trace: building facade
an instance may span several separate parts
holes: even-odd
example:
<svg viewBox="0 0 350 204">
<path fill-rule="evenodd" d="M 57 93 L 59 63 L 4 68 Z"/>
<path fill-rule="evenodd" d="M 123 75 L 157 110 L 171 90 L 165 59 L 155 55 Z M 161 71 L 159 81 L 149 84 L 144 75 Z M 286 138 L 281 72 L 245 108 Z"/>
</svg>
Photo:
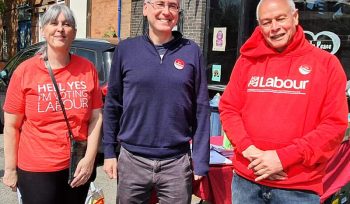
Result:
<svg viewBox="0 0 350 204">
<path fill-rule="evenodd" d="M 199 44 L 203 51 L 208 78 L 209 89 L 214 93 L 223 91 L 229 80 L 232 69 L 236 60 L 239 55 L 239 50 L 241 46 L 249 37 L 257 25 L 256 16 L 256 6 L 260 0 L 182 0 L 180 20 L 177 30 L 181 31 L 185 37 L 193 40 Z M 350 0 L 294 0 L 299 13 L 300 23 L 303 27 L 305 31 L 305 35 L 313 45 L 329 52 L 337 56 L 341 62 L 349 80 L 350 78 Z M 147 27 L 147 23 L 142 15 L 142 10 L 143 0 L 132 0 L 131 21 L 131 37 L 145 33 Z"/>
<path fill-rule="evenodd" d="M 0 14 L 1 15 L 0 28 L 0 40 L 1 44 L 0 51 L 0 61 L 5 62 L 9 60 L 12 56 L 20 50 L 30 45 L 39 41 L 41 37 L 39 27 L 39 19 L 43 12 L 47 9 L 49 5 L 56 3 L 67 3 L 63 0 L 4 0 L 3 3 L 4 7 Z"/>
<path fill-rule="evenodd" d="M 70 0 L 4 0 L 5 10 L 1 10 L 0 33 L 0 39 L 2 43 L 0 49 L 0 61 L 6 61 L 18 51 L 31 44 L 41 40 L 38 23 L 40 17 L 50 4 L 57 3 L 65 3 L 74 11 L 78 24 L 78 30 L 77 37 L 106 38 L 115 42 L 119 39 L 124 39 L 144 34 L 147 29 L 147 22 L 142 13 L 144 0 L 82 0 L 76 1 Z M 222 91 L 227 83 L 241 46 L 251 34 L 256 26 L 255 10 L 259 0 L 181 0 L 180 18 L 176 30 L 182 32 L 185 37 L 195 41 L 201 47 L 206 61 L 205 63 L 208 77 L 209 90 Z M 294 0 L 299 11 L 300 23 L 304 28 L 306 37 L 315 45 L 337 56 L 343 65 L 347 75 L 350 80 L 350 0 Z"/>
<path fill-rule="evenodd" d="M 4 64 L 5 63 L 20 50 L 30 45 L 43 40 L 43 39 L 40 33 L 39 24 L 40 18 L 50 5 L 63 3 L 69 6 L 73 11 L 75 15 L 77 23 L 77 38 L 107 38 L 112 42 L 117 43 L 117 38 L 116 34 L 118 18 L 118 0 L 81 0 L 77 1 L 61 0 L 2 0 L 4 6 L 2 11 L 0 8 L 0 40 L 1 44 L 0 49 L 0 63 Z M 126 25 L 125 27 L 123 35 L 128 36 L 130 32 Z M 123 24 L 130 23 L 130 20 Z M 130 15 L 130 8 L 129 10 L 129 17 Z"/>
</svg>

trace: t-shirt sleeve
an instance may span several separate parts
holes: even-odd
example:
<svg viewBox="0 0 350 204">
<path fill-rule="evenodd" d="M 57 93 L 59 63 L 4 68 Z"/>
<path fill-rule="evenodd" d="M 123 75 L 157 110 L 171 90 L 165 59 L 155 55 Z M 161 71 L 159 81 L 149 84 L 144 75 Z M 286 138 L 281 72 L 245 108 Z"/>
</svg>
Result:
<svg viewBox="0 0 350 204">
<path fill-rule="evenodd" d="M 24 113 L 25 107 L 25 97 L 22 84 L 23 78 L 23 70 L 21 66 L 21 64 L 15 71 L 12 76 L 7 90 L 6 95 L 5 102 L 3 108 L 4 111 L 9 113 L 20 114 Z"/>
<path fill-rule="evenodd" d="M 102 97 L 102 93 L 99 85 L 99 81 L 97 72 L 93 64 L 92 66 L 92 77 L 93 75 L 94 88 L 92 92 L 92 109 L 97 109 L 102 107 L 103 105 Z"/>
</svg>

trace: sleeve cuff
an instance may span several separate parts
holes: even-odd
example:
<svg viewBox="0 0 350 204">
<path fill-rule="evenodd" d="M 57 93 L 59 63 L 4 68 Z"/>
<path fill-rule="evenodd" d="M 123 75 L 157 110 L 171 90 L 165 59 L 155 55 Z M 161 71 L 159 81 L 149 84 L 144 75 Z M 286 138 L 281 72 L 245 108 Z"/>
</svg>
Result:
<svg viewBox="0 0 350 204">
<path fill-rule="evenodd" d="M 105 159 L 112 158 L 116 158 L 115 145 L 111 144 L 105 145 L 107 144 L 103 145 L 104 151 L 104 157 Z"/>
<path fill-rule="evenodd" d="M 236 147 L 238 151 L 239 152 L 241 153 L 249 147 L 249 146 L 254 145 L 252 141 L 251 140 L 246 138 L 247 139 L 243 139 Z"/>
<path fill-rule="evenodd" d="M 207 162 L 202 162 L 194 164 L 194 175 L 203 176 L 207 176 L 207 175 L 209 171 L 209 163 Z"/>
<path fill-rule="evenodd" d="M 286 169 L 293 165 L 302 161 L 302 157 L 301 156 L 297 150 L 297 146 L 295 145 L 291 145 L 284 148 L 276 150 L 278 156 L 282 164 L 284 170 L 285 169 Z"/>
</svg>

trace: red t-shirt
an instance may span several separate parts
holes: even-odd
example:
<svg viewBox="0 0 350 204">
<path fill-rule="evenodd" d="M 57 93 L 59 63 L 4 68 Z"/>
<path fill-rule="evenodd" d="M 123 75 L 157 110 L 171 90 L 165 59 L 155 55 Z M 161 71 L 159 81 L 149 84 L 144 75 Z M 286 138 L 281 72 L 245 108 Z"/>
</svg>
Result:
<svg viewBox="0 0 350 204">
<path fill-rule="evenodd" d="M 24 114 L 23 123 L 21 129 L 18 152 L 18 167 L 24 170 L 36 172 L 47 172 L 58 171 L 69 167 L 69 158 L 70 146 L 67 127 L 52 81 L 42 59 L 41 60 L 38 55 L 23 62 L 13 73 L 7 92 L 4 107 L 4 111 L 14 114 Z M 93 109 L 99 109 L 103 105 L 97 72 L 92 63 L 85 59 L 72 54 L 70 63 L 65 67 L 59 69 L 53 70 L 74 136 L 78 140 L 86 140 L 88 135 L 88 129 L 89 121 Z"/>
</svg>

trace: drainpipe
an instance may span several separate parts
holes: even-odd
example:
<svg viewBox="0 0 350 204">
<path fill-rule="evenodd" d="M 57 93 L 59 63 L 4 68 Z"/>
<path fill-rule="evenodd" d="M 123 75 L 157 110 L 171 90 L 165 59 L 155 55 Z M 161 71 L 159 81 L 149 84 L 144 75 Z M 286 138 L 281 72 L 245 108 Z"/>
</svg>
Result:
<svg viewBox="0 0 350 204">
<path fill-rule="evenodd" d="M 118 0 L 118 27 L 117 32 L 118 42 L 120 41 L 120 37 L 121 25 L 121 0 Z"/>
</svg>

